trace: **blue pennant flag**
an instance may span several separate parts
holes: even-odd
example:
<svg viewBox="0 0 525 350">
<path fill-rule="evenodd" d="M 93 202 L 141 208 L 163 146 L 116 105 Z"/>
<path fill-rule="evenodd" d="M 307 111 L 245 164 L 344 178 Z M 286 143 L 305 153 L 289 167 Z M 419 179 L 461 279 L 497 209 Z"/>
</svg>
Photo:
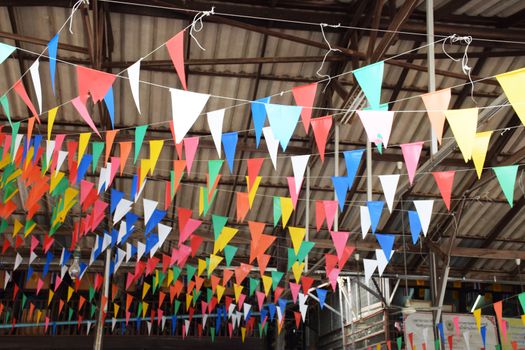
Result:
<svg viewBox="0 0 525 350">
<path fill-rule="evenodd" d="M 49 66 L 52 85 L 53 92 L 55 92 L 55 84 L 56 62 L 57 53 L 58 45 L 59 35 L 58 33 L 48 42 Z"/>
<path fill-rule="evenodd" d="M 260 319 L 262 324 L 262 320 L 263 322 L 264 320 L 268 315 L 268 312 L 266 308 L 263 307 L 261 311 L 260 309 Z"/>
<path fill-rule="evenodd" d="M 233 168 L 236 149 L 238 138 L 238 133 L 236 132 L 229 132 L 231 133 L 226 133 L 222 135 L 222 143 L 224 148 L 225 154 L 228 164 L 230 171 L 230 173 L 233 173 Z"/>
<path fill-rule="evenodd" d="M 486 349 L 486 332 L 487 330 L 485 325 L 484 325 L 480 327 L 480 331 L 482 339 L 484 349 L 485 347 Z"/>
<path fill-rule="evenodd" d="M 325 308 L 324 307 L 325 301 L 326 299 L 327 291 L 326 289 L 316 288 L 316 293 L 318 297 L 320 306 L 321 309 Z"/>
<path fill-rule="evenodd" d="M 45 277 L 47 274 L 49 270 L 50 264 L 54 256 L 53 255 L 50 251 L 48 251 L 46 257 L 46 262 L 43 269 L 42 277 Z"/>
<path fill-rule="evenodd" d="M 275 138 L 280 142 L 283 151 L 285 151 L 288 144 L 298 123 L 302 107 L 298 106 L 294 106 L 273 104 L 265 104 L 270 126 Z"/>
<path fill-rule="evenodd" d="M 79 184 L 80 182 L 84 177 L 88 169 L 92 162 L 92 155 L 89 154 L 85 154 L 82 158 L 77 170 L 77 178 L 76 183 Z"/>
<path fill-rule="evenodd" d="M 32 266 L 29 266 L 27 271 L 26 282 L 29 281 L 29 280 L 32 275 L 34 271 Z"/>
<path fill-rule="evenodd" d="M 138 181 L 138 177 L 135 173 L 135 175 L 133 175 L 131 187 L 130 198 L 130 200 L 135 201 L 136 194 L 137 194 Z"/>
<path fill-rule="evenodd" d="M 114 189 L 111 189 L 110 209 L 110 214 L 113 214 L 118 204 L 124 197 L 124 192 L 119 191 Z"/>
<path fill-rule="evenodd" d="M 62 251 L 62 259 L 60 263 L 62 267 L 63 266 L 66 265 L 66 264 L 69 260 L 71 256 L 71 251 L 70 253 L 67 249 L 63 248 Z"/>
<path fill-rule="evenodd" d="M 438 329 L 443 345 L 445 342 L 445 336 L 444 332 L 443 323 L 441 322 L 439 323 L 438 324 Z"/>
<path fill-rule="evenodd" d="M 159 236 L 155 234 L 151 234 L 146 238 L 145 253 L 146 254 L 148 254 L 151 250 L 159 241 Z"/>
<path fill-rule="evenodd" d="M 118 238 L 119 231 L 115 229 L 112 229 L 111 236 L 111 247 L 114 248 L 117 242 Z"/>
<path fill-rule="evenodd" d="M 384 201 L 368 201 L 367 204 L 370 216 L 371 226 L 372 231 L 374 234 L 376 230 L 380 220 L 384 205 Z"/>
<path fill-rule="evenodd" d="M 416 244 L 419 238 L 422 229 L 420 220 L 417 211 L 408 211 L 409 224 L 411 233 L 412 239 L 413 244 Z"/>
<path fill-rule="evenodd" d="M 364 150 L 360 149 L 360 150 L 347 151 L 343 152 L 345 160 L 347 170 L 348 188 L 352 188 L 358 168 L 359 168 Z"/>
<path fill-rule="evenodd" d="M 82 262 L 81 261 L 79 265 L 80 267 L 79 276 L 79 280 L 81 279 L 86 270 L 88 266 L 86 263 Z"/>
<path fill-rule="evenodd" d="M 348 189 L 348 182 L 346 177 L 342 176 L 333 176 L 331 177 L 333 184 L 333 185 L 339 205 L 341 211 L 343 210 L 345 202 Z"/>
<path fill-rule="evenodd" d="M 384 65 L 384 61 L 380 61 L 354 70 L 353 74 L 358 82 L 368 101 L 371 109 L 376 110 L 380 108 L 381 93 L 381 89 L 383 78 Z"/>
<path fill-rule="evenodd" d="M 271 321 L 273 321 L 275 316 L 276 308 L 275 304 L 269 303 L 268 306 L 270 318 Z"/>
<path fill-rule="evenodd" d="M 109 115 L 112 127 L 113 130 L 114 128 L 114 97 L 113 90 L 112 86 L 111 86 L 104 97 L 104 101 Z"/>
<path fill-rule="evenodd" d="M 218 308 L 217 310 L 216 327 L 218 329 L 220 329 L 221 321 L 222 323 L 222 308 Z"/>
<path fill-rule="evenodd" d="M 134 256 L 137 254 L 137 247 L 135 245 L 131 245 L 131 255 Z"/>
<path fill-rule="evenodd" d="M 284 317 L 286 310 L 286 306 L 288 302 L 288 300 L 281 298 L 279 298 L 278 301 L 279 306 L 281 310 L 283 317 Z"/>
<path fill-rule="evenodd" d="M 52 322 L 52 334 L 55 335 L 57 334 L 57 324 L 56 322 Z"/>
<path fill-rule="evenodd" d="M 38 153 L 41 143 L 42 139 L 42 135 L 38 134 L 34 136 L 34 146 L 33 163 L 35 162 L 37 157 Z"/>
<path fill-rule="evenodd" d="M 173 314 L 175 315 L 172 315 L 171 320 L 171 335 L 173 336 L 175 333 L 176 326 L 177 324 L 177 315 Z"/>
<path fill-rule="evenodd" d="M 145 230 L 145 234 L 148 235 L 156 226 L 157 228 L 157 224 L 161 222 L 164 217 L 166 216 L 167 212 L 162 210 L 155 209 L 146 225 Z"/>
<path fill-rule="evenodd" d="M 392 251 L 395 239 L 395 235 L 391 234 L 376 234 L 375 236 L 383 251 L 386 257 L 387 261 L 390 261 Z"/>
<path fill-rule="evenodd" d="M 251 109 L 253 122 L 255 131 L 256 139 L 256 147 L 258 148 L 259 146 L 263 128 L 265 123 L 266 117 L 266 111 L 265 104 L 270 103 L 270 97 L 266 97 L 253 101 L 251 104 Z"/>
</svg>

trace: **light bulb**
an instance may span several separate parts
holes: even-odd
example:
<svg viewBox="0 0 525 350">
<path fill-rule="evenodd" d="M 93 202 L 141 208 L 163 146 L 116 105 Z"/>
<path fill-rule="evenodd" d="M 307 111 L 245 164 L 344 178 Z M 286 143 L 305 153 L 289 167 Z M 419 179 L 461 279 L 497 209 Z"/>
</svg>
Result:
<svg viewBox="0 0 525 350">
<path fill-rule="evenodd" d="M 79 277 L 80 272 L 79 257 L 77 257 L 75 256 L 71 265 L 68 272 L 69 272 L 71 278 L 74 280 Z"/>
</svg>

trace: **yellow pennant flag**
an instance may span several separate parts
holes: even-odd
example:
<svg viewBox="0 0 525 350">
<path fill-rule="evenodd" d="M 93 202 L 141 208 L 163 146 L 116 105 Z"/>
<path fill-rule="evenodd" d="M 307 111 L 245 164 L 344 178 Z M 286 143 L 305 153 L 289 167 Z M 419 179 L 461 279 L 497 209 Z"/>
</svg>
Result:
<svg viewBox="0 0 525 350">
<path fill-rule="evenodd" d="M 301 276 L 304 269 L 305 264 L 304 262 L 300 264 L 299 263 L 297 260 L 292 266 L 292 269 L 294 277 L 297 283 L 301 282 L 300 281 Z"/>
<path fill-rule="evenodd" d="M 174 279 L 174 277 L 173 270 L 169 269 L 171 270 L 168 270 L 167 285 L 168 286 L 170 286 Z"/>
<path fill-rule="evenodd" d="M 293 211 L 293 203 L 291 198 L 287 197 L 280 197 L 282 216 L 282 224 L 283 228 L 285 228 L 290 217 Z"/>
<path fill-rule="evenodd" d="M 252 208 L 253 202 L 255 198 L 256 193 L 260 184 L 262 177 L 263 176 L 257 176 L 254 181 L 254 182 L 252 186 L 249 190 L 248 194 L 250 210 Z M 246 182 L 249 183 L 249 178 L 250 177 L 246 176 Z"/>
<path fill-rule="evenodd" d="M 457 143 L 462 153 L 465 163 L 470 160 L 472 153 L 472 149 L 476 135 L 478 116 L 478 108 L 470 108 L 468 109 L 464 109 L 448 110 L 444 112 L 447 120 L 450 126 Z"/>
<path fill-rule="evenodd" d="M 476 324 L 479 332 L 481 327 L 481 309 L 477 309 L 473 311 L 473 315 L 475 319 Z"/>
<path fill-rule="evenodd" d="M 484 166 L 487 151 L 491 136 L 492 131 L 483 132 L 477 133 L 475 137 L 474 142 L 472 149 L 472 157 L 476 170 L 479 179 L 481 176 Z"/>
<path fill-rule="evenodd" d="M 143 182 L 151 168 L 151 163 L 150 159 L 141 159 L 140 165 L 139 184 L 139 188 L 142 186 Z"/>
<path fill-rule="evenodd" d="M 15 237 L 20 231 L 23 226 L 21 222 L 17 219 L 15 219 L 14 222 L 13 234 L 12 237 Z"/>
<path fill-rule="evenodd" d="M 211 274 L 217 267 L 221 262 L 223 259 L 223 257 L 213 254 L 210 255 L 208 270 L 208 276 L 209 278 Z"/>
<path fill-rule="evenodd" d="M 163 147 L 164 141 L 165 140 L 151 140 L 149 141 L 150 151 L 150 163 L 151 161 L 150 169 L 150 174 L 153 175 L 154 170 L 160 154 Z"/>
<path fill-rule="evenodd" d="M 381 344 L 379 343 L 377 344 L 376 345 L 376 350 L 381 350 Z"/>
<path fill-rule="evenodd" d="M 74 287 L 73 289 L 70 285 L 68 288 L 67 302 L 69 302 L 71 298 L 74 291 Z"/>
<path fill-rule="evenodd" d="M 277 319 L 278 336 L 279 335 L 282 329 L 284 322 L 284 316 L 281 321 L 280 323 Z"/>
<path fill-rule="evenodd" d="M 90 137 L 91 137 L 91 133 L 81 133 L 79 137 L 79 141 L 78 158 L 78 162 L 80 163 L 89 143 Z"/>
<path fill-rule="evenodd" d="M 241 285 L 234 283 L 234 293 L 236 302 L 240 301 L 239 300 L 240 295 L 244 287 Z"/>
<path fill-rule="evenodd" d="M 142 316 L 144 319 L 147 313 L 148 307 L 149 309 L 149 304 L 147 302 L 143 301 L 142 302 L 142 307 L 143 305 L 142 312 Z"/>
<path fill-rule="evenodd" d="M 190 310 L 189 309 L 189 305 L 190 307 L 193 297 L 194 296 L 190 293 L 187 293 L 186 296 L 186 311 Z"/>
<path fill-rule="evenodd" d="M 246 327 L 241 327 L 241 333 L 242 343 L 244 343 L 245 339 L 246 331 Z"/>
<path fill-rule="evenodd" d="M 198 258 L 198 264 L 197 275 L 199 276 L 203 273 L 206 268 L 206 260 Z"/>
<path fill-rule="evenodd" d="M 264 292 L 267 297 L 272 287 L 272 280 L 271 276 L 262 275 L 261 277 L 262 279 Z"/>
<path fill-rule="evenodd" d="M 199 190 L 199 207 L 198 209 L 199 215 L 200 217 L 203 213 L 204 209 L 204 187 L 200 187 Z"/>
<path fill-rule="evenodd" d="M 24 234 L 24 238 L 25 238 L 35 229 L 36 225 L 36 223 L 33 223 L 29 228 L 28 226 L 27 230 L 25 230 Z"/>
<path fill-rule="evenodd" d="M 305 228 L 295 227 L 289 227 L 289 231 L 292 242 L 293 248 L 296 255 L 298 254 L 301 245 L 303 241 L 306 234 L 306 230 Z"/>
<path fill-rule="evenodd" d="M 117 304 L 115 303 L 113 304 L 114 308 L 114 316 L 116 317 L 120 308 L 121 307 Z"/>
<path fill-rule="evenodd" d="M 224 248 L 238 232 L 238 229 L 233 228 L 229 227 L 224 227 L 221 232 L 214 244 L 214 249 L 213 254 L 216 254 L 218 251 L 222 251 Z"/>
<path fill-rule="evenodd" d="M 57 186 L 61 181 L 64 176 L 64 173 L 62 172 L 58 172 L 57 174 L 53 176 L 52 174 L 50 177 L 50 186 L 49 193 L 52 193 Z"/>
<path fill-rule="evenodd" d="M 217 293 L 217 301 L 219 304 L 225 291 L 225 287 L 224 287 L 221 285 L 217 285 L 216 289 Z"/>
<path fill-rule="evenodd" d="M 521 122 L 525 125 L 525 91 L 523 87 L 523 83 L 525 80 L 525 68 L 501 74 L 496 76 L 496 78 L 501 86 L 507 98 L 512 105 Z"/>
<path fill-rule="evenodd" d="M 523 326 L 525 326 L 525 315 L 521 315 L 521 318 Z"/>
<path fill-rule="evenodd" d="M 51 139 L 51 135 L 52 129 L 56 116 L 58 109 L 58 107 L 54 107 L 48 111 L 47 133 L 48 139 L 49 140 Z"/>
<path fill-rule="evenodd" d="M 42 312 L 39 308 L 36 313 L 36 322 L 37 324 L 40 323 L 41 318 L 42 314 Z"/>
<path fill-rule="evenodd" d="M 149 290 L 151 286 L 151 285 L 145 282 L 143 284 L 142 298 L 143 300 Z"/>
<path fill-rule="evenodd" d="M 49 290 L 48 302 L 48 306 L 49 306 L 53 298 L 54 294 L 54 293 L 50 288 Z"/>
</svg>

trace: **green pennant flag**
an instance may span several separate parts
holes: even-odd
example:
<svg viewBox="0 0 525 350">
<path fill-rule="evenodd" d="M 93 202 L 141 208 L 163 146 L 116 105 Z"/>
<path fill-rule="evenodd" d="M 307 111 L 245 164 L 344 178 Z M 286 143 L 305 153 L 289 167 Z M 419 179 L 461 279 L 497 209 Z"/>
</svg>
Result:
<svg viewBox="0 0 525 350">
<path fill-rule="evenodd" d="M 236 253 L 238 249 L 238 247 L 229 245 L 226 245 L 224 249 L 224 253 L 227 267 L 229 267 L 231 264 L 232 260 Z"/>
<path fill-rule="evenodd" d="M 10 312 L 9 309 L 6 313 L 5 322 L 3 323 L 7 323 L 10 317 Z"/>
<path fill-rule="evenodd" d="M 402 337 L 397 337 L 396 342 L 397 342 L 397 346 L 398 350 L 402 350 Z"/>
<path fill-rule="evenodd" d="M 494 167 L 493 169 L 506 198 L 510 205 L 510 207 L 513 207 L 514 190 L 517 173 L 518 169 L 518 165 L 511 165 L 507 166 Z"/>
<path fill-rule="evenodd" d="M 297 259 L 301 264 L 305 259 L 306 257 L 313 248 L 315 246 L 315 242 L 308 241 L 304 241 L 302 242 L 297 255 Z"/>
<path fill-rule="evenodd" d="M 71 308 L 69 308 L 68 313 L 69 311 L 68 320 L 69 321 L 71 321 L 73 314 L 74 310 Z"/>
<path fill-rule="evenodd" d="M 215 340 L 215 329 L 214 327 L 210 327 L 210 333 L 212 342 L 216 341 Z"/>
<path fill-rule="evenodd" d="M 203 191 L 203 201 L 204 199 L 203 208 L 203 214 L 204 216 L 207 215 L 209 209 L 213 203 L 217 193 L 217 191 L 213 191 L 215 192 L 213 193 L 211 199 L 209 199 L 208 192 L 205 187 L 201 187 Z"/>
<path fill-rule="evenodd" d="M 152 280 L 152 294 L 154 294 L 156 289 L 158 285 L 158 281 L 155 275 L 153 275 Z"/>
<path fill-rule="evenodd" d="M 90 317 L 93 318 L 96 310 L 96 305 L 92 304 L 91 303 Z"/>
<path fill-rule="evenodd" d="M 274 223 L 274 227 L 277 226 L 278 223 L 281 217 L 282 212 L 281 207 L 281 202 L 280 197 L 274 196 L 273 199 L 273 211 Z"/>
<path fill-rule="evenodd" d="M 0 234 L 4 232 L 8 226 L 8 224 L 7 220 L 2 219 L 1 223 L 0 224 Z"/>
<path fill-rule="evenodd" d="M 207 294 L 206 301 L 208 304 L 211 300 L 213 296 L 213 290 L 211 288 L 207 288 Z"/>
<path fill-rule="evenodd" d="M 25 305 L 27 301 L 27 297 L 23 292 L 22 297 L 22 304 L 21 308 L 24 309 L 25 307 Z"/>
<path fill-rule="evenodd" d="M 501 345 L 500 344 L 496 344 L 495 346 L 495 350 L 501 350 Z"/>
<path fill-rule="evenodd" d="M 93 287 L 89 287 L 89 293 L 88 300 L 90 303 L 93 299 L 95 294 L 95 291 Z"/>
<path fill-rule="evenodd" d="M 179 277 L 181 273 L 181 268 L 177 266 L 173 266 L 172 268 L 173 274 L 173 282 L 177 280 Z"/>
<path fill-rule="evenodd" d="M 92 142 L 92 167 L 93 171 L 95 171 L 97 167 L 100 157 L 104 149 L 105 143 L 103 142 Z"/>
<path fill-rule="evenodd" d="M 181 305 L 181 302 L 177 299 L 175 299 L 174 310 L 174 314 L 177 315 Z"/>
<path fill-rule="evenodd" d="M 198 292 L 195 288 L 193 291 L 193 298 L 192 302 L 194 307 L 196 305 L 196 301 L 197 301 L 201 294 L 201 293 L 200 289 Z"/>
<path fill-rule="evenodd" d="M 259 332 L 259 337 L 262 338 L 263 334 L 263 328 L 261 323 L 258 324 Z"/>
<path fill-rule="evenodd" d="M 277 287 L 284 274 L 283 272 L 277 271 L 273 271 L 271 272 L 272 284 L 272 290 L 276 291 L 275 290 Z"/>
<path fill-rule="evenodd" d="M 525 292 L 522 292 L 522 293 L 518 295 L 518 298 L 522 308 L 523 312 L 524 315 L 525 313 Z"/>
<path fill-rule="evenodd" d="M 287 267 L 287 271 L 289 271 L 294 263 L 297 261 L 297 257 L 293 248 L 287 248 L 288 252 L 288 258 Z"/>
<path fill-rule="evenodd" d="M 137 317 L 139 317 L 140 318 L 142 313 L 143 305 L 144 302 L 139 302 L 138 305 L 137 313 Z"/>
<path fill-rule="evenodd" d="M 435 350 L 440 350 L 440 338 L 438 337 L 439 338 L 435 339 L 434 344 L 435 342 Z"/>
<path fill-rule="evenodd" d="M 158 273 L 158 283 L 157 283 L 159 287 L 162 286 L 163 283 L 166 276 L 166 274 L 164 272 L 160 271 Z"/>
<path fill-rule="evenodd" d="M 4 111 L 9 122 L 9 124 L 12 124 L 10 113 L 9 104 L 6 93 L 0 97 L 0 104 L 1 104 Z"/>
<path fill-rule="evenodd" d="M 14 150 L 16 142 L 16 136 L 18 133 L 20 126 L 20 122 L 16 122 L 12 124 L 11 123 L 12 131 L 12 136 L 10 152 L 12 161 L 14 161 L 15 156 L 14 154 L 15 150 Z"/>
<path fill-rule="evenodd" d="M 220 172 L 224 160 L 220 159 L 218 160 L 210 160 L 208 161 L 209 175 L 209 186 L 211 186 L 215 183 L 216 179 Z M 210 191 L 211 187 L 207 190 Z"/>
<path fill-rule="evenodd" d="M 212 223 L 214 235 L 214 240 L 217 240 L 222 230 L 226 224 L 228 219 L 228 217 L 216 215 L 212 214 Z"/>
<path fill-rule="evenodd" d="M 193 277 L 194 276 L 197 269 L 195 266 L 188 264 L 186 265 L 187 273 L 187 278 L 189 282 Z"/>
<path fill-rule="evenodd" d="M 253 296 L 254 293 L 258 286 L 260 282 L 261 281 L 257 278 L 254 278 L 250 277 L 249 280 L 249 295 L 250 297 Z"/>
<path fill-rule="evenodd" d="M 266 322 L 264 326 L 264 332 L 266 336 L 268 332 L 268 326 L 269 322 Z"/>
<path fill-rule="evenodd" d="M 137 126 L 135 130 L 135 146 L 134 151 L 135 149 L 134 158 L 134 162 L 135 164 L 137 160 L 143 143 L 146 131 L 147 131 L 148 125 L 144 125 L 140 126 Z"/>
</svg>

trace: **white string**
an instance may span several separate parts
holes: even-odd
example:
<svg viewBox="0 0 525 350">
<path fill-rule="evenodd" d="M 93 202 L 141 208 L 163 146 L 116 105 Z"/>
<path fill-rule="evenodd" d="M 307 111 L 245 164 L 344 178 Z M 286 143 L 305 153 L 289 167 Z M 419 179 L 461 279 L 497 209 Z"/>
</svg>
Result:
<svg viewBox="0 0 525 350">
<path fill-rule="evenodd" d="M 214 10 L 216 9 L 213 5 L 210 11 L 203 11 L 196 14 L 191 25 L 190 31 L 190 35 L 199 47 L 201 50 L 206 51 L 205 49 L 199 42 L 194 35 L 193 32 L 197 33 L 201 31 L 203 28 L 203 23 L 202 19 L 211 15 L 215 14 Z"/>
<path fill-rule="evenodd" d="M 321 31 L 323 38 L 329 49 L 325 54 L 322 61 L 320 66 L 316 73 L 317 76 L 322 77 L 326 77 L 327 82 L 323 90 L 323 94 L 325 92 L 332 79 L 332 77 L 328 74 L 321 74 L 321 72 L 325 63 L 327 56 L 332 52 L 341 52 L 341 50 L 339 49 L 334 49 L 331 45 L 329 41 L 327 39 L 323 28 L 329 26 L 333 28 L 337 28 L 340 27 L 340 24 L 334 25 L 329 25 L 325 23 L 321 23 L 320 26 Z"/>
<path fill-rule="evenodd" d="M 472 69 L 468 64 L 468 51 L 469 47 L 472 42 L 472 36 L 458 36 L 457 34 L 453 34 L 446 38 L 442 43 L 442 48 L 444 53 L 452 60 L 456 62 L 461 61 L 462 69 L 463 73 L 467 75 L 471 86 L 471 98 L 476 104 L 476 100 L 474 98 L 474 83 L 471 77 L 471 73 Z M 445 48 L 445 45 L 448 39 L 451 43 L 464 42 L 466 45 L 463 55 L 461 59 L 457 58 L 457 59 L 449 55 Z"/>
<path fill-rule="evenodd" d="M 72 34 L 74 34 L 72 29 L 73 23 L 73 14 L 79 9 L 82 4 L 86 4 L 87 7 L 89 4 L 89 0 L 78 0 L 73 6 L 71 12 L 71 14 L 69 20 L 69 32 Z"/>
</svg>

